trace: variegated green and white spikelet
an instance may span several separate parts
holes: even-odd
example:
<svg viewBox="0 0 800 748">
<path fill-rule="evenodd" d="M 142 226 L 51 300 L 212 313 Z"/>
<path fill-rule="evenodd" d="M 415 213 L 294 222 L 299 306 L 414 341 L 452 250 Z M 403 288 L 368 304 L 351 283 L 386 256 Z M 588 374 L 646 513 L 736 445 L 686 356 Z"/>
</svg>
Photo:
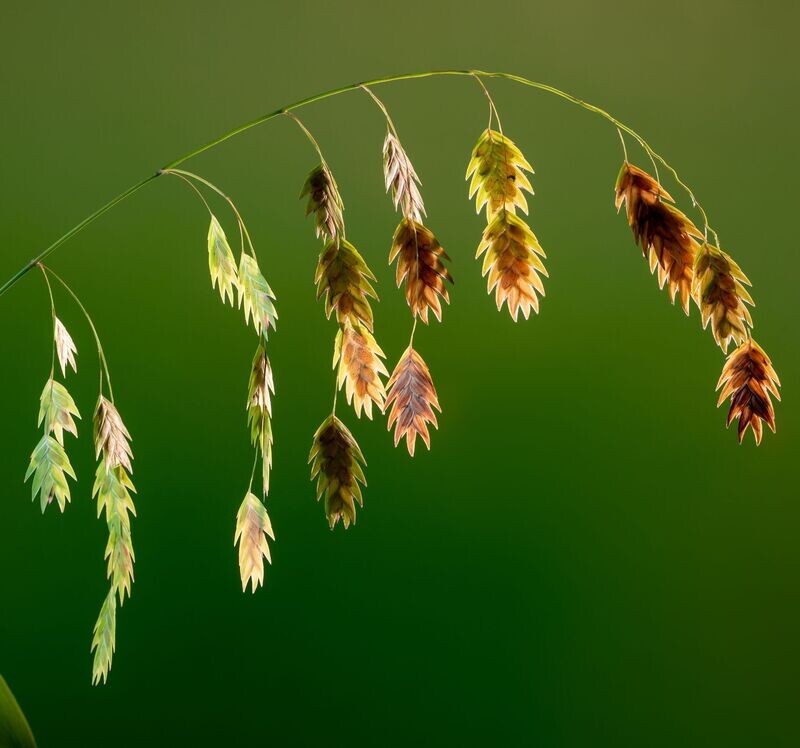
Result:
<svg viewBox="0 0 800 748">
<path fill-rule="evenodd" d="M 278 317 L 273 303 L 275 296 L 272 290 L 262 274 L 257 261 L 254 257 L 243 252 L 240 259 L 239 272 L 239 306 L 244 308 L 245 321 L 248 325 L 252 316 L 254 326 L 257 333 L 266 337 L 270 326 L 274 328 Z"/>
<path fill-rule="evenodd" d="M 234 546 L 239 545 L 239 566 L 243 592 L 247 588 L 248 582 L 251 586 L 251 591 L 255 592 L 258 586 L 262 586 L 264 581 L 264 558 L 271 564 L 271 555 L 267 538 L 276 539 L 265 505 L 249 490 L 238 511 L 234 542 Z"/>
<path fill-rule="evenodd" d="M 77 350 L 72 338 L 60 319 L 56 318 L 55 321 L 54 333 L 57 355 L 60 367 L 62 371 L 62 376 L 66 376 L 66 371 L 69 365 L 77 374 L 77 367 L 75 358 L 77 354 Z"/>
<path fill-rule="evenodd" d="M 239 280 L 235 259 L 224 231 L 217 218 L 212 214 L 208 234 L 208 255 L 209 267 L 212 283 L 212 288 L 218 288 L 223 303 L 227 302 L 234 307 L 235 300 L 234 291 L 240 291 Z"/>
</svg>

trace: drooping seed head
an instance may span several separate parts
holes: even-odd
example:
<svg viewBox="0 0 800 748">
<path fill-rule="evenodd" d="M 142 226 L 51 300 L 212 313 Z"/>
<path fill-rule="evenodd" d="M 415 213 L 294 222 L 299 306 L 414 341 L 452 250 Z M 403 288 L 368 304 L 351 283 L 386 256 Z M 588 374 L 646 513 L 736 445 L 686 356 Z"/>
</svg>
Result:
<svg viewBox="0 0 800 748">
<path fill-rule="evenodd" d="M 238 511 L 237 516 L 234 544 L 239 546 L 239 565 L 242 590 L 245 591 L 249 582 L 251 586 L 251 591 L 255 592 L 258 586 L 262 586 L 264 581 L 264 558 L 271 564 L 271 554 L 267 538 L 275 540 L 271 522 L 264 505 L 252 492 L 248 492 Z"/>
<path fill-rule="evenodd" d="M 375 404 L 379 410 L 383 410 L 386 395 L 384 382 L 381 377 L 388 376 L 388 372 L 382 360 L 385 355 L 371 333 L 361 324 L 346 320 L 337 333 L 334 350 L 333 367 L 336 368 L 338 363 L 337 385 L 340 389 L 344 386 L 348 404 L 352 404 L 359 418 L 363 409 L 368 418 L 372 419 L 372 405 Z"/>
<path fill-rule="evenodd" d="M 473 150 L 466 174 L 466 178 L 471 180 L 469 188 L 469 198 L 476 197 L 476 212 L 480 213 L 485 205 L 487 209 L 487 221 L 502 209 L 511 210 L 518 206 L 526 215 L 528 211 L 527 201 L 523 191 L 533 194 L 533 190 L 525 172 L 533 173 L 533 169 L 517 147 L 508 137 L 492 129 L 487 129 L 480 137 Z"/>
<path fill-rule="evenodd" d="M 508 211 L 502 211 L 497 214 L 484 231 L 476 256 L 485 255 L 482 270 L 483 275 L 487 277 L 488 293 L 495 291 L 498 312 L 506 302 L 512 318 L 516 321 L 520 311 L 527 320 L 531 311 L 539 312 L 539 296 L 544 296 L 545 292 L 541 277 L 548 275 L 542 260 L 546 255 L 532 231 L 520 218 Z"/>
<path fill-rule="evenodd" d="M 73 371 L 77 372 L 76 360 L 77 350 L 73 340 L 62 322 L 56 317 L 54 335 L 58 360 L 63 376 L 66 376 L 66 370 L 68 365 L 72 367 Z"/>
<path fill-rule="evenodd" d="M 363 507 L 363 499 L 360 484 L 367 485 L 361 465 L 366 463 L 359 447 L 349 429 L 336 416 L 332 415 L 325 419 L 315 434 L 309 458 L 312 480 L 317 477 L 317 501 L 325 496 L 325 509 L 329 524 L 332 530 L 340 519 L 346 529 L 356 521 L 356 503 Z"/>
<path fill-rule="evenodd" d="M 347 320 L 364 325 L 369 331 L 373 331 L 373 314 L 368 298 L 378 298 L 372 283 L 376 278 L 360 254 L 351 243 L 343 239 L 340 243 L 330 242 L 319 257 L 315 277 L 317 288 L 317 299 L 325 296 L 325 311 L 328 319 L 335 310 L 337 320 L 341 326 Z"/>
<path fill-rule="evenodd" d="M 343 202 L 336 181 L 326 164 L 320 164 L 311 171 L 304 184 L 299 198 L 308 197 L 306 212 L 306 216 L 313 213 L 315 218 L 315 233 L 318 238 L 335 243 L 344 238 Z"/>
<path fill-rule="evenodd" d="M 727 419 L 728 426 L 738 417 L 738 437 L 741 444 L 748 426 L 752 428 L 756 444 L 760 444 L 763 430 L 762 423 L 766 422 L 772 431 L 775 432 L 775 416 L 771 395 L 780 400 L 779 388 L 780 382 L 768 356 L 754 340 L 748 339 L 728 356 L 717 386 L 719 392 L 718 407 L 730 396 L 730 406 Z"/>
<path fill-rule="evenodd" d="M 735 341 L 737 345 L 743 343 L 748 335 L 747 328 L 753 325 L 751 316 L 746 304 L 755 305 L 745 286 L 751 283 L 731 257 L 720 249 L 705 243 L 695 260 L 693 293 L 700 307 L 702 321 L 704 329 L 711 323 L 712 334 L 717 343 L 726 353 L 731 340 Z"/>
<path fill-rule="evenodd" d="M 387 387 L 386 409 L 391 407 L 387 425 L 389 430 L 395 425 L 394 443 L 396 447 L 402 438 L 406 437 L 406 445 L 410 455 L 414 456 L 416 437 L 420 436 L 428 449 L 430 449 L 430 437 L 428 423 L 438 428 L 434 407 L 441 413 L 438 397 L 428 368 L 424 360 L 410 345 L 401 357 L 390 378 Z"/>
<path fill-rule="evenodd" d="M 626 214 L 636 242 L 649 262 L 651 272 L 657 272 L 660 289 L 667 285 L 672 303 L 680 295 L 682 309 L 688 316 L 692 295 L 695 257 L 699 249 L 698 239 L 703 239 L 703 235 L 687 216 L 663 200 L 673 201 L 656 180 L 641 169 L 625 162 L 617 179 L 615 204 L 618 211 L 625 202 Z"/>
<path fill-rule="evenodd" d="M 445 282 L 453 283 L 452 276 L 443 261 L 450 259 L 432 232 L 420 223 L 414 220 L 402 219 L 394 234 L 388 262 L 397 261 L 396 278 L 398 288 L 404 281 L 406 285 L 406 300 L 413 314 L 427 324 L 430 309 L 440 322 L 442 314 L 441 299 L 449 303 L 449 296 Z"/>
<path fill-rule="evenodd" d="M 131 437 L 121 418 L 119 413 L 113 404 L 101 395 L 98 401 L 94 416 L 94 439 L 97 459 L 102 455 L 107 467 L 111 469 L 121 465 L 129 474 L 133 471 L 131 461 L 133 457 L 130 445 Z"/>
<path fill-rule="evenodd" d="M 383 158 L 384 174 L 386 190 L 391 192 L 395 209 L 399 208 L 404 218 L 421 222 L 425 212 L 424 204 L 419 189 L 421 182 L 406 152 L 403 148 L 399 140 L 392 131 L 388 129 L 383 148 Z"/>
</svg>

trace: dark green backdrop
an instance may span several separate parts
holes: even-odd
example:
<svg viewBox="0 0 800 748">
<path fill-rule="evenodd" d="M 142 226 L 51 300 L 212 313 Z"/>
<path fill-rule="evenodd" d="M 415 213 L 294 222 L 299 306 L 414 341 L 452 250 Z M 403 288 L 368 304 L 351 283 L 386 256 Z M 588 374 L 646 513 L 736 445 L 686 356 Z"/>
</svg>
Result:
<svg viewBox="0 0 800 748">
<path fill-rule="evenodd" d="M 278 539 L 264 590 L 241 595 L 232 543 L 234 515 L 246 486 L 251 461 L 243 404 L 254 339 L 209 288 L 203 210 L 180 182 L 160 179 L 52 257 L 95 315 L 107 348 L 119 406 L 134 436 L 138 497 L 136 585 L 118 620 L 118 650 L 107 688 L 90 687 L 90 631 L 104 593 L 104 530 L 88 494 L 93 466 L 87 422 L 96 396 L 96 366 L 90 335 L 63 295 L 58 308 L 80 346 L 79 373 L 69 384 L 84 414 L 81 440 L 69 444 L 81 480 L 66 514 L 41 515 L 21 480 L 37 434 L 36 403 L 49 366 L 49 313 L 42 279 L 33 273 L 0 300 L 3 405 L 0 449 L 0 667 L 27 713 L 42 746 L 303 745 L 789 746 L 798 744 L 798 415 L 797 84 L 797 5 L 787 2 L 514 2 L 311 3 L 13 3 L 3 12 L 0 212 L 3 278 L 108 197 L 182 152 L 253 116 L 317 91 L 377 75 L 435 67 L 503 69 L 554 83 L 608 108 L 639 130 L 676 165 L 704 201 L 725 243 L 755 283 L 757 338 L 771 354 L 785 386 L 778 435 L 740 448 L 715 405 L 714 388 L 723 359 L 693 310 L 689 321 L 659 292 L 612 201 L 620 154 L 616 132 L 599 119 L 556 98 L 500 81 L 491 84 L 507 130 L 537 168 L 531 222 L 549 254 L 547 294 L 540 317 L 516 325 L 493 308 L 473 257 L 482 226 L 466 196 L 464 165 L 486 119 L 485 100 L 468 78 L 401 83 L 380 89 L 423 180 L 430 223 L 449 252 L 457 284 L 442 324 L 418 331 L 418 347 L 432 369 L 444 411 L 431 453 L 393 450 L 382 419 L 364 423 L 342 409 L 369 459 L 366 505 L 354 529 L 329 533 L 307 473 L 310 436 L 330 407 L 333 324 L 326 321 L 311 284 L 318 245 L 296 195 L 315 157 L 295 126 L 283 119 L 252 131 L 189 164 L 237 197 L 279 298 L 280 326 L 270 341 L 277 386 L 275 467 L 270 508 Z M 368 97 L 355 92 L 306 109 L 302 116 L 323 144 L 345 198 L 349 233 L 379 276 L 378 334 L 392 364 L 404 347 L 411 319 L 385 260 L 396 218 L 382 188 L 379 154 L 384 126 Z"/>
</svg>

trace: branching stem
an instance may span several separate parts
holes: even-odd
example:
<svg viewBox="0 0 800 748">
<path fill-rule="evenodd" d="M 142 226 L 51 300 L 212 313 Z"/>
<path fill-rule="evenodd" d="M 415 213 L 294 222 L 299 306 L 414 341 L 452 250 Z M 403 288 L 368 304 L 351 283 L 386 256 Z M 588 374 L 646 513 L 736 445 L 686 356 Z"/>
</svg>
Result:
<svg viewBox="0 0 800 748">
<path fill-rule="evenodd" d="M 176 167 L 234 137 L 270 120 L 316 102 L 354 90 L 393 82 L 443 76 L 470 76 L 480 80 L 484 78 L 499 78 L 508 80 L 552 94 L 602 117 L 636 140 L 649 157 L 662 164 L 669 172 L 678 185 L 685 191 L 703 219 L 705 231 L 713 235 L 718 247 L 720 244 L 718 234 L 710 225 L 705 210 L 691 189 L 681 178 L 676 169 L 651 147 L 647 141 L 634 130 L 604 110 L 556 87 L 507 72 L 491 72 L 476 70 L 438 70 L 388 76 L 335 88 L 300 100 L 263 115 L 232 129 L 176 159 L 154 173 L 137 182 L 86 217 L 26 264 L 0 287 L 0 297 L 31 270 L 58 248 L 117 205 L 163 174 L 174 171 Z"/>
</svg>

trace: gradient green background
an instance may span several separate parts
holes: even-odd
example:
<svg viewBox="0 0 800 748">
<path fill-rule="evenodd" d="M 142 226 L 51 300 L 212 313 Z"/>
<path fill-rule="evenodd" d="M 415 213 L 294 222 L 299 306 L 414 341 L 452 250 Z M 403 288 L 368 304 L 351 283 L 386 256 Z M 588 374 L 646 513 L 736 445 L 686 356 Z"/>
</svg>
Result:
<svg viewBox="0 0 800 748">
<path fill-rule="evenodd" d="M 280 324 L 270 343 L 276 375 L 274 479 L 269 505 L 278 539 L 264 590 L 242 596 L 231 538 L 251 463 L 243 405 L 254 336 L 210 289 L 205 253 L 206 215 L 178 180 L 155 182 L 51 257 L 96 317 L 110 362 L 119 406 L 136 441 L 135 593 L 118 616 L 118 649 L 107 688 L 90 687 L 90 632 L 104 594 L 104 528 L 89 497 L 93 463 L 87 422 L 96 398 L 96 361 L 86 326 L 63 294 L 57 308 L 79 344 L 79 375 L 68 380 L 84 416 L 81 438 L 68 447 L 81 480 L 66 514 L 40 513 L 21 480 L 35 441 L 37 400 L 50 364 L 49 313 L 42 278 L 32 273 L 0 301 L 3 406 L 0 454 L 0 668 L 19 698 L 42 746 L 279 745 L 795 746 L 800 742 L 798 690 L 798 426 L 797 69 L 798 4 L 741 2 L 479 2 L 286 3 L 14 3 L 3 10 L 0 219 L 3 229 L 0 275 L 6 277 L 72 224 L 125 186 L 229 127 L 316 91 L 384 74 L 450 66 L 507 70 L 556 84 L 609 109 L 651 139 L 701 196 L 724 241 L 755 284 L 757 338 L 771 355 L 785 385 L 777 436 L 739 447 L 715 405 L 714 388 L 723 360 L 694 309 L 689 321 L 659 292 L 611 199 L 621 155 L 616 133 L 600 119 L 553 97 L 502 81 L 490 83 L 508 131 L 537 168 L 531 222 L 549 254 L 547 294 L 539 317 L 516 325 L 495 310 L 473 257 L 483 224 L 467 199 L 463 173 L 472 146 L 486 122 L 485 100 L 469 79 L 435 79 L 380 88 L 424 183 L 429 222 L 450 254 L 457 283 L 442 324 L 418 330 L 418 348 L 431 367 L 444 411 L 431 453 L 394 450 L 382 419 L 370 424 L 341 411 L 367 453 L 369 486 L 356 528 L 329 533 L 305 466 L 312 432 L 330 408 L 333 327 L 314 300 L 313 271 L 318 246 L 296 195 L 315 157 L 295 126 L 283 119 L 251 131 L 188 165 L 235 195 L 279 299 Z M 384 128 L 375 105 L 357 91 L 305 109 L 301 115 L 322 143 L 345 198 L 349 233 L 379 276 L 376 331 L 392 365 L 405 346 L 411 318 L 385 259 L 396 218 L 381 185 L 380 149 Z"/>
</svg>

